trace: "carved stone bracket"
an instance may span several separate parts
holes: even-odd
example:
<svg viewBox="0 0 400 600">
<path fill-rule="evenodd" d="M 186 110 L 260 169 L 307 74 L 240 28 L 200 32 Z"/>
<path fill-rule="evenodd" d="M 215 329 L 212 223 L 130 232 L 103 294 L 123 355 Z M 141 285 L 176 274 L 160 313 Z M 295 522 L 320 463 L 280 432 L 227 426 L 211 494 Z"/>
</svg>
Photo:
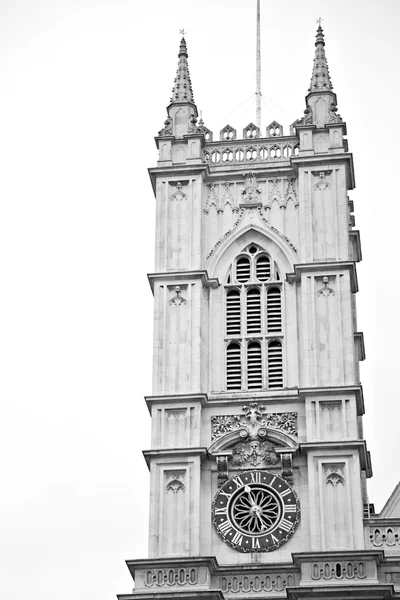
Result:
<svg viewBox="0 0 400 600">
<path fill-rule="evenodd" d="M 292 458 L 292 454 L 290 453 L 283 453 L 281 454 L 282 466 L 282 477 L 289 485 L 293 485 L 293 475 Z"/>
<path fill-rule="evenodd" d="M 242 196 L 243 202 L 249 205 L 259 204 L 261 200 L 261 192 L 257 179 L 257 177 L 254 173 L 250 172 L 244 174 L 245 182 L 245 186 L 242 192 Z"/>
<path fill-rule="evenodd" d="M 218 478 L 218 488 L 220 488 L 225 484 L 229 477 L 228 472 L 228 456 L 226 455 L 221 455 L 216 457 L 217 468 Z"/>
<path fill-rule="evenodd" d="M 317 295 L 320 296 L 325 297 L 334 296 L 335 294 L 334 290 L 330 287 L 328 286 L 329 280 L 327 276 L 324 276 L 322 281 L 323 281 L 324 286 L 317 291 Z"/>
<path fill-rule="evenodd" d="M 175 290 L 176 294 L 175 295 L 169 302 L 170 305 L 174 305 L 178 306 L 187 304 L 186 303 L 186 299 L 181 295 L 181 287 L 179 286 L 175 286 Z"/>
<path fill-rule="evenodd" d="M 319 171 L 312 171 L 312 174 L 315 175 L 319 176 L 319 180 L 314 186 L 314 190 L 319 190 L 323 191 L 330 188 L 331 186 L 327 179 L 326 180 L 326 176 L 330 175 L 332 171 L 330 170 L 323 170 Z"/>
<path fill-rule="evenodd" d="M 176 190 L 170 197 L 171 202 L 172 201 L 177 201 L 179 202 L 187 199 L 187 194 L 183 191 L 182 187 L 185 182 L 179 181 L 176 184 Z M 170 185 L 175 185 L 171 181 Z"/>
</svg>

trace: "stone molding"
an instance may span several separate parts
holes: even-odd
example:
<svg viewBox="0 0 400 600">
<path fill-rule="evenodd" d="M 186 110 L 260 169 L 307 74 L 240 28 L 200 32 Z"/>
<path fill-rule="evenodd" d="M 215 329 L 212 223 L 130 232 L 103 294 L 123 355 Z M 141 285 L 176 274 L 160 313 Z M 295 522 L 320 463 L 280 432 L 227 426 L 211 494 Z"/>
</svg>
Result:
<svg viewBox="0 0 400 600">
<path fill-rule="evenodd" d="M 344 270 L 349 270 L 350 276 L 351 290 L 352 294 L 358 292 L 358 281 L 355 261 L 334 261 L 332 262 L 299 263 L 294 265 L 294 273 L 286 273 L 286 280 L 290 283 L 296 283 L 301 282 L 301 273 L 313 273 L 317 272 L 317 275 L 325 275 L 326 272 L 332 272 L 337 273 Z"/>
<path fill-rule="evenodd" d="M 325 450 L 335 451 L 335 457 L 339 460 L 341 459 L 341 455 L 336 450 L 344 450 L 348 451 L 353 449 L 359 451 L 360 463 L 361 469 L 366 471 L 366 477 L 372 477 L 372 470 L 369 452 L 367 450 L 365 440 L 342 440 L 338 441 L 305 442 L 300 444 L 300 452 L 317 451 L 327 451 Z"/>
<path fill-rule="evenodd" d="M 365 412 L 363 392 L 362 385 L 356 386 L 344 386 L 328 387 L 306 388 L 300 388 L 299 392 L 302 396 L 313 397 L 317 396 L 321 398 L 325 396 L 337 396 L 342 395 L 347 396 L 351 394 L 354 394 L 356 401 L 357 412 L 357 416 L 362 416 Z"/>
<path fill-rule="evenodd" d="M 151 460 L 155 458 L 159 459 L 160 458 L 164 459 L 169 457 L 176 458 L 178 457 L 185 458 L 193 456 L 199 456 L 202 460 L 207 454 L 207 449 L 202 447 L 196 448 L 188 447 L 190 448 L 163 449 L 151 450 L 145 450 L 142 452 L 148 466 L 150 467 Z"/>
<path fill-rule="evenodd" d="M 200 270 L 198 271 L 185 271 L 167 272 L 151 273 L 147 275 L 151 289 L 154 295 L 154 283 L 158 281 L 163 283 L 167 283 L 172 280 L 174 282 L 186 282 L 198 279 L 200 279 L 204 287 L 218 288 L 220 284 L 218 278 L 209 278 L 207 270 Z"/>
</svg>

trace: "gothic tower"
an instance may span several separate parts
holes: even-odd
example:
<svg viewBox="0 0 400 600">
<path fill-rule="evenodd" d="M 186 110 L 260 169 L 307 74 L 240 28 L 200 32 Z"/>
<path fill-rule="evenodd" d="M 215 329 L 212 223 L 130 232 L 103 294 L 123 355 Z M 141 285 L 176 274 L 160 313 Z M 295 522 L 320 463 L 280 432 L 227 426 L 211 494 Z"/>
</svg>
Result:
<svg viewBox="0 0 400 600">
<path fill-rule="evenodd" d="M 275 120 L 263 132 L 251 122 L 240 134 L 228 124 L 221 130 L 218 142 L 199 118 L 190 81 L 186 41 L 180 41 L 178 68 L 165 124 L 156 139 L 160 160 L 149 172 L 156 200 L 156 265 L 149 279 L 154 296 L 154 340 L 153 395 L 146 399 L 152 421 L 151 449 L 144 452 L 151 478 L 149 558 L 127 561 L 136 586 L 132 594 L 119 596 L 120 600 L 241 599 L 251 595 L 292 600 L 314 598 L 400 598 L 400 486 L 395 490 L 381 514 L 375 515 L 367 497 L 366 482 L 373 472 L 362 429 L 364 406 L 358 363 L 364 359 L 363 335 L 358 331 L 356 318 L 357 262 L 361 260 L 359 232 L 354 229 L 353 204 L 347 193 L 355 187 L 353 161 L 346 139 L 346 124 L 339 115 L 326 60 L 323 30 L 319 25 L 311 80 L 303 118 L 291 124 L 288 136 Z"/>
</svg>

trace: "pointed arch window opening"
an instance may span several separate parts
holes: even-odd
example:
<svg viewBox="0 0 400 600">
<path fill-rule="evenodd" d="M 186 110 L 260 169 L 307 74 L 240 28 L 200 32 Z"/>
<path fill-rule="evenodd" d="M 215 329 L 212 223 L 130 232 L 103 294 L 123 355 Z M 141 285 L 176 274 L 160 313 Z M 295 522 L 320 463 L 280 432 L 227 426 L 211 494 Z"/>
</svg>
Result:
<svg viewBox="0 0 400 600">
<path fill-rule="evenodd" d="M 225 341 L 226 391 L 244 390 L 281 389 L 284 385 L 283 360 L 283 316 L 282 279 L 277 266 L 266 251 L 252 242 L 237 256 L 228 271 L 225 286 Z"/>
</svg>

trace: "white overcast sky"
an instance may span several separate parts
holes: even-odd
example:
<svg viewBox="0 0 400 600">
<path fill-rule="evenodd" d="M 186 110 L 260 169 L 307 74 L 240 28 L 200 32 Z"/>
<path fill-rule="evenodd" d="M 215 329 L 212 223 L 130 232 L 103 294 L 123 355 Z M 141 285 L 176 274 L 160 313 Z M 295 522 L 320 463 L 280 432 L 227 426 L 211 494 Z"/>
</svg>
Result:
<svg viewBox="0 0 400 600">
<path fill-rule="evenodd" d="M 133 588 L 124 560 L 147 556 L 148 475 L 140 450 L 149 447 L 149 417 L 142 397 L 151 394 L 152 298 L 145 274 L 154 270 L 154 198 L 146 170 L 157 162 L 153 137 L 163 125 L 178 60 L 179 30 L 185 27 L 194 97 L 208 127 L 216 133 L 228 122 L 239 130 L 254 119 L 255 63 L 255 0 L 0 0 L 0 284 L 1 394 L 0 597 L 9 600 L 65 600 L 110 599 Z M 399 32 L 400 3 L 396 0 L 286 0 L 282 2 L 262 0 L 262 58 L 263 126 L 275 119 L 286 127 L 302 114 L 311 74 L 317 16 L 322 15 L 328 61 L 341 115 L 348 124 L 349 148 L 354 154 L 357 189 L 350 193 L 361 234 L 364 261 L 358 266 L 360 291 L 357 296 L 359 327 L 365 334 L 367 361 L 361 366 L 366 408 L 365 431 L 375 474 L 369 485 L 370 499 L 379 511 L 400 478 L 399 391 L 400 286 L 398 272 L 399 236 Z"/>
</svg>

